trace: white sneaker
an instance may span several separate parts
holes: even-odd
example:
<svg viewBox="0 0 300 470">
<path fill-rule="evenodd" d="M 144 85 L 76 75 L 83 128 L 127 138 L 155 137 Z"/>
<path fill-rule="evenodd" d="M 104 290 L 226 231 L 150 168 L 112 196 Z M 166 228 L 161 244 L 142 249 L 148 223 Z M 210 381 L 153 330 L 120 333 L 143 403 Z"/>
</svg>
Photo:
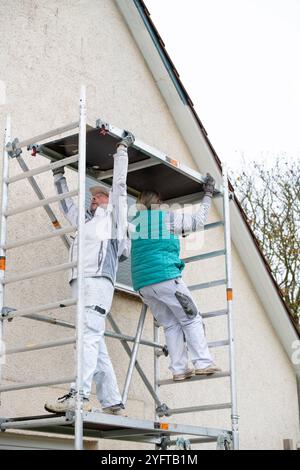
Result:
<svg viewBox="0 0 300 470">
<path fill-rule="evenodd" d="M 58 398 L 55 402 L 51 403 L 52 402 L 47 402 L 44 406 L 45 410 L 51 413 L 64 413 L 68 411 L 73 411 L 75 410 L 76 402 L 76 392 L 72 390 L 69 393 L 63 396 Z M 83 398 L 83 411 L 87 412 L 91 411 L 92 408 L 88 398 Z"/>
<path fill-rule="evenodd" d="M 116 415 L 121 415 L 125 416 L 124 411 L 125 407 L 124 407 L 123 403 L 119 403 L 108 407 L 102 408 L 102 412 L 105 413 Z"/>
<path fill-rule="evenodd" d="M 199 369 L 195 369 L 195 375 L 209 375 L 217 373 L 222 371 L 220 368 L 213 364 L 212 365 L 202 369 L 198 368 Z"/>
<path fill-rule="evenodd" d="M 181 381 L 190 378 L 195 375 L 194 369 L 187 369 L 185 372 L 176 374 L 173 374 L 173 381 Z"/>
</svg>

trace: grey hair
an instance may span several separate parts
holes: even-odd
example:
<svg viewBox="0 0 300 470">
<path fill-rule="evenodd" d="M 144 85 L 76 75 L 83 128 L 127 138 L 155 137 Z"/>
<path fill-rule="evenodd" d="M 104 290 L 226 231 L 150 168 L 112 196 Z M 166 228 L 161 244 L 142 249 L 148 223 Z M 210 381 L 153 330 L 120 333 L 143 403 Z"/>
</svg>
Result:
<svg viewBox="0 0 300 470">
<path fill-rule="evenodd" d="M 142 192 L 139 196 L 137 200 L 137 207 L 140 208 L 145 208 L 149 210 L 151 210 L 152 206 L 156 206 L 156 207 L 162 203 L 161 198 L 159 193 L 155 191 L 151 190 L 147 190 Z"/>
</svg>

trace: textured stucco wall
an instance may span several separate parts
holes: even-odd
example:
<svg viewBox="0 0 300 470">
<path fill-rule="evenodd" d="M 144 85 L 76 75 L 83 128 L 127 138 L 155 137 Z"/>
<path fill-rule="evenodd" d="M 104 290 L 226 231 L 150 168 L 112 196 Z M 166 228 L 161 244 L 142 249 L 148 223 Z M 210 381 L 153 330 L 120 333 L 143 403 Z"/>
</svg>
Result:
<svg viewBox="0 0 300 470">
<path fill-rule="evenodd" d="M 2 0 L 0 7 L 3 28 L 0 51 L 1 71 L 0 79 L 6 83 L 7 102 L 0 106 L 0 130 L 3 131 L 5 115 L 8 111 L 12 115 L 13 135 L 21 139 L 44 132 L 77 119 L 79 87 L 83 83 L 87 85 L 89 121 L 100 117 L 118 126 L 132 130 L 138 137 L 192 167 L 196 167 L 132 38 L 112 0 L 56 0 L 22 1 Z M 298 438 L 298 415 L 296 382 L 289 360 L 278 341 L 235 250 L 233 250 L 237 349 L 238 390 L 242 448 L 281 448 L 283 438 Z M 6 383 L 40 380 L 73 374 L 73 347 L 66 347 L 11 356 L 4 370 Z M 7 289 L 6 304 L 17 308 L 30 306 L 68 297 L 67 273 L 14 284 Z M 170 407 L 228 401 L 227 379 L 193 384 L 188 383 L 164 388 L 161 394 Z M 8 252 L 8 272 L 25 272 L 42 266 L 60 263 L 68 256 L 61 240 L 52 240 Z M 0 416 L 41 414 L 45 400 L 61 394 L 66 387 L 58 387 L 3 394 Z M 59 338 L 71 335 L 71 331 L 23 319 L 17 319 L 5 326 L 8 347 Z M 50 230 L 49 220 L 41 208 L 16 217 L 10 220 L 8 231 L 11 240 Z M 137 301 L 116 293 L 112 312 L 121 329 L 128 334 L 134 334 L 141 304 Z M 127 409 L 130 416 L 152 418 L 153 403 L 143 384 L 135 372 Z M 222 258 L 217 258 L 187 267 L 184 278 L 191 284 L 223 277 Z M 172 422 L 197 423 L 213 427 L 229 426 L 228 411 L 169 418 Z M 202 312 L 225 307 L 225 290 L 221 287 L 201 292 L 195 296 Z M 121 388 L 124 381 L 128 360 L 120 344 L 113 339 L 107 342 Z M 36 200 L 27 182 L 19 182 L 12 187 L 10 202 L 14 206 Z M 225 319 L 206 320 L 208 340 L 225 339 Z M 203 252 L 223 246 L 222 229 L 206 234 Z M 141 347 L 139 359 L 148 375 L 152 377 L 153 357 L 151 348 Z M 37 179 L 46 195 L 54 194 L 50 175 L 40 175 Z M 216 361 L 225 369 L 228 364 L 222 348 L 213 350 Z M 101 448 L 137 448 L 134 444 L 106 442 L 100 444 Z M 50 313 L 70 321 L 74 316 L 74 309 L 70 308 L 60 312 Z M 30 157 L 25 151 L 24 156 L 30 168 L 42 164 L 44 159 Z M 144 337 L 152 337 L 152 322 L 150 313 L 146 322 Z M 162 359 L 162 375 L 168 377 L 167 360 Z M 12 174 L 20 172 L 14 161 L 11 167 Z M 210 215 L 210 222 L 219 218 L 213 209 Z M 74 175 L 68 174 L 69 181 L 74 183 Z"/>
</svg>

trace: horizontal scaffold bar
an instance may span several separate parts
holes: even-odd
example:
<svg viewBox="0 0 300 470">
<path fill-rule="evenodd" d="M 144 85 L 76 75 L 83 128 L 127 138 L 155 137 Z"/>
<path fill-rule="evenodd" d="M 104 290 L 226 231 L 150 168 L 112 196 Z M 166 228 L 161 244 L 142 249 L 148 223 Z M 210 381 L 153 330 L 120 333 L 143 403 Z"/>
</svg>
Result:
<svg viewBox="0 0 300 470">
<path fill-rule="evenodd" d="M 212 251 L 214 252 L 209 252 L 194 256 L 185 258 L 182 260 L 186 263 L 194 262 L 197 261 L 211 258 L 219 256 L 225 255 L 226 251 L 225 249 L 221 249 L 223 250 Z"/>
<path fill-rule="evenodd" d="M 220 280 L 209 281 L 209 282 L 192 285 L 188 286 L 188 288 L 192 291 L 210 288 L 222 285 L 224 285 L 228 282 L 227 281 L 226 279 L 218 279 Z"/>
<path fill-rule="evenodd" d="M 45 268 L 30 272 L 19 275 L 7 277 L 2 281 L 0 281 L 4 284 L 8 284 L 36 277 L 61 271 L 73 268 L 73 267 L 77 266 L 77 262 L 73 262 L 71 263 L 66 263 L 59 265 L 52 266 L 48 268 Z"/>
<path fill-rule="evenodd" d="M 59 426 L 73 423 L 75 419 L 71 419 L 64 416 L 59 417 L 53 417 L 30 420 L 25 420 L 27 419 L 21 420 L 19 419 L 14 421 L 9 419 L 7 421 L 3 421 L 0 425 L 0 429 L 3 431 L 7 429 L 23 429 L 32 428 L 33 422 L 36 427 L 40 428 L 52 426 Z"/>
<path fill-rule="evenodd" d="M 75 325 L 73 323 L 63 320 L 59 320 L 56 318 L 51 317 L 46 315 L 34 314 L 30 314 L 23 317 L 36 321 L 45 322 L 53 325 L 60 326 L 71 329 L 75 329 Z"/>
<path fill-rule="evenodd" d="M 41 166 L 14 176 L 5 179 L 5 182 L 9 184 L 28 178 L 48 171 L 62 167 L 75 162 L 78 161 L 78 155 L 68 157 L 57 162 L 56 162 Z"/>
<path fill-rule="evenodd" d="M 30 344 L 20 347 L 16 348 L 12 348 L 4 350 L 2 354 L 0 352 L 0 357 L 2 356 L 25 352 L 27 352 L 51 348 L 74 344 L 76 341 L 75 337 L 71 338 L 63 338 L 59 340 L 48 342 L 34 344 Z"/>
<path fill-rule="evenodd" d="M 0 392 L 6 392 L 20 390 L 28 389 L 33 388 L 37 388 L 47 386 L 63 384 L 73 383 L 75 379 L 75 375 L 70 377 L 53 379 L 53 380 L 37 382 L 29 383 L 20 383 L 16 385 L 1 386 L 0 388 Z"/>
<path fill-rule="evenodd" d="M 10 243 L 8 243 L 0 247 L 2 248 L 6 250 L 7 250 L 27 245 L 28 244 L 34 243 L 42 241 L 73 232 L 77 230 L 77 227 L 73 226 L 68 226 L 70 227 L 66 227 L 59 229 L 57 229 L 51 232 L 41 235 L 22 240 L 18 240 Z"/>
<path fill-rule="evenodd" d="M 208 230 L 216 228 L 220 226 L 223 226 L 224 225 L 224 221 L 222 220 L 219 221 L 207 224 L 204 226 L 204 230 Z"/>
<path fill-rule="evenodd" d="M 11 319 L 15 317 L 24 316 L 25 316 L 42 312 L 48 310 L 56 309 L 61 308 L 68 307 L 76 304 L 76 299 L 70 298 L 69 299 L 65 299 L 54 302 L 48 304 L 44 304 L 39 306 L 33 307 L 33 306 L 23 309 L 18 310 L 14 310 L 7 314 L 3 315 L 5 319 Z"/>
<path fill-rule="evenodd" d="M 187 407 L 172 409 L 168 409 L 168 416 L 170 416 L 176 414 L 180 414 L 191 413 L 201 411 L 208 411 L 226 409 L 230 409 L 232 405 L 230 404 L 232 403 L 219 403 L 221 404 L 216 404 L 197 406 Z"/>
<path fill-rule="evenodd" d="M 221 378 L 230 377 L 230 372 L 221 372 L 217 373 L 208 375 L 195 375 L 188 379 L 188 383 L 193 382 L 204 380 L 218 379 Z M 165 379 L 157 382 L 159 386 L 167 385 L 171 385 L 183 383 L 187 384 L 187 381 L 177 382 L 179 381 L 174 381 L 171 379 Z"/>
<path fill-rule="evenodd" d="M 28 211 L 39 207 L 46 206 L 50 204 L 67 198 L 70 197 L 76 196 L 78 194 L 78 190 L 74 190 L 66 193 L 63 193 L 58 195 L 43 199 L 34 203 L 33 203 L 15 208 L 17 209 L 12 209 L 5 212 L 6 217 L 14 215 Z"/>
<path fill-rule="evenodd" d="M 223 316 L 228 314 L 228 311 L 225 309 L 221 310 L 213 311 L 203 313 L 201 314 L 202 318 L 210 318 L 214 317 Z"/>
<path fill-rule="evenodd" d="M 22 141 L 18 142 L 18 147 L 20 148 L 27 147 L 30 145 L 39 143 L 39 142 L 55 136 L 58 136 L 63 133 L 79 127 L 79 122 L 73 122 L 71 123 L 66 125 L 52 130 L 47 132 Z M 8 143 L 7 150 L 10 150 L 9 144 Z"/>
<path fill-rule="evenodd" d="M 221 340 L 219 341 L 209 342 L 208 345 L 209 348 L 214 348 L 218 347 L 227 346 L 229 345 L 229 341 L 227 340 Z"/>
</svg>

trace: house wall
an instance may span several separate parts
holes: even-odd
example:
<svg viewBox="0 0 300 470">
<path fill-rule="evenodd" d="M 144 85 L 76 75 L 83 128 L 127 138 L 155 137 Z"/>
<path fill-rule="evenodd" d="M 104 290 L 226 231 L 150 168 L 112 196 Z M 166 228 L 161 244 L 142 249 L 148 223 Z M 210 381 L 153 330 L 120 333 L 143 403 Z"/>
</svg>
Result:
<svg viewBox="0 0 300 470">
<path fill-rule="evenodd" d="M 98 116 L 119 127 L 133 131 L 137 137 L 196 170 L 195 164 L 126 25 L 112 0 L 50 0 L 16 0 L 12 9 L 10 0 L 3 0 L 0 5 L 2 28 L 0 53 L 1 73 L 0 78 L 6 85 L 6 103 L 0 106 L 0 125 L 3 132 L 6 113 L 11 113 L 13 129 L 12 134 L 21 140 L 78 119 L 78 96 L 81 83 L 87 85 L 88 119 L 93 123 Z M 295 377 L 291 365 L 270 324 L 236 252 L 233 248 L 233 264 L 236 320 L 238 391 L 242 448 L 282 448 L 282 438 L 299 439 L 297 394 Z M 28 382 L 73 375 L 73 347 L 55 349 L 10 356 L 4 368 L 4 383 Z M 67 272 L 8 285 L 5 304 L 18 309 L 69 297 Z M 162 389 L 161 395 L 170 407 L 179 407 L 228 401 L 228 378 L 194 383 L 179 384 Z M 67 259 L 67 252 L 61 240 L 52 240 L 8 252 L 8 273 L 26 272 L 46 265 L 57 264 Z M 48 387 L 2 394 L 1 416 L 23 416 L 43 413 L 43 402 L 63 394 L 66 386 Z M 6 347 L 46 341 L 72 335 L 71 331 L 21 318 L 5 324 Z M 14 240 L 50 230 L 50 224 L 42 208 L 15 216 L 8 223 L 8 239 Z M 124 333 L 135 334 L 141 303 L 136 299 L 116 293 L 111 313 Z M 129 416 L 153 419 L 153 402 L 135 371 L 130 391 L 127 411 Z M 185 280 L 191 284 L 223 277 L 222 258 L 216 258 L 188 266 L 184 275 Z M 169 421 L 220 427 L 229 426 L 229 412 L 225 411 L 171 417 Z M 221 287 L 198 292 L 195 297 L 202 312 L 225 307 L 225 289 Z M 124 382 L 128 359 L 119 342 L 108 338 L 107 343 L 121 389 Z M 27 181 L 15 183 L 10 192 L 10 204 L 15 207 L 36 199 Z M 206 320 L 207 336 L 209 341 L 226 338 L 225 318 Z M 205 233 L 202 252 L 223 247 L 222 229 Z M 149 378 L 153 377 L 153 351 L 147 347 L 142 347 L 138 358 Z M 36 178 L 46 196 L 54 195 L 51 174 L 43 174 Z M 100 448 L 141 448 L 137 445 L 108 441 L 99 443 Z M 226 370 L 227 364 L 224 348 L 212 350 L 216 361 Z M 45 162 L 40 156 L 32 157 L 24 151 L 23 156 L 31 169 Z M 74 319 L 74 309 L 68 308 L 50 315 L 69 320 Z M 144 336 L 150 339 L 152 335 L 152 319 L 149 313 L 146 323 Z M 162 377 L 169 377 L 168 359 L 162 359 Z M 75 175 L 68 171 L 67 175 L 70 186 L 75 185 Z M 11 174 L 19 173 L 18 165 L 14 160 L 11 164 Z M 209 221 L 218 220 L 219 216 L 212 207 Z M 57 205 L 53 205 L 55 212 L 59 215 Z M 187 238 L 185 244 L 194 245 Z M 99 406 L 93 396 L 93 405 Z M 182 246 L 186 254 L 188 246 Z"/>
</svg>

